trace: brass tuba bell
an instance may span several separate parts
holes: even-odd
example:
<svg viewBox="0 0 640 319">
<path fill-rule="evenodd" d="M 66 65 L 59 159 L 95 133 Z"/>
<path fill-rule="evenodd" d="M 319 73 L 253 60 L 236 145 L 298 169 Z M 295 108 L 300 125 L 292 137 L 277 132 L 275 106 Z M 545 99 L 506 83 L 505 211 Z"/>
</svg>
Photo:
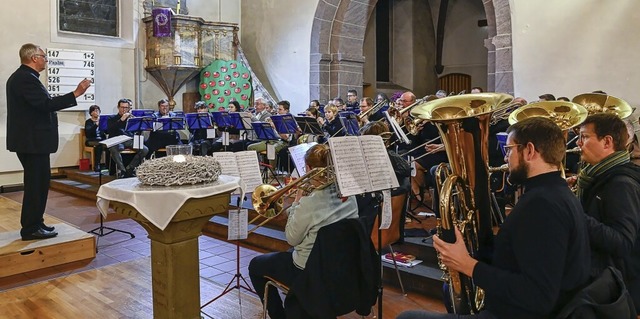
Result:
<svg viewBox="0 0 640 319">
<path fill-rule="evenodd" d="M 625 101 L 616 97 L 609 95 L 597 93 L 586 93 L 575 96 L 572 100 L 573 103 L 579 104 L 586 108 L 589 115 L 597 113 L 614 113 L 621 119 L 625 119 L 633 113 L 633 108 Z"/>
<path fill-rule="evenodd" d="M 573 102 L 557 101 L 542 101 L 540 102 L 531 103 L 517 109 L 510 114 L 509 119 L 509 123 L 512 125 L 518 122 L 531 117 L 544 117 L 550 119 L 564 131 L 579 125 L 585 120 L 588 115 L 587 109 L 581 105 Z"/>
<path fill-rule="evenodd" d="M 411 110 L 411 115 L 415 118 L 431 121 L 437 127 L 444 145 L 451 168 L 439 191 L 440 197 L 440 213 L 441 217 L 438 221 L 439 237 L 448 242 L 455 242 L 454 226 L 461 230 L 468 252 L 475 258 L 483 260 L 492 246 L 493 235 L 492 231 L 488 163 L 488 147 L 489 125 L 493 113 L 509 106 L 514 97 L 507 94 L 493 93 L 479 93 L 446 97 L 418 105 Z M 454 312 L 458 314 L 477 313 L 484 305 L 484 291 L 474 283 L 473 279 L 450 269 L 440 262 L 444 275 L 443 279 L 449 283 L 449 296 Z"/>
</svg>

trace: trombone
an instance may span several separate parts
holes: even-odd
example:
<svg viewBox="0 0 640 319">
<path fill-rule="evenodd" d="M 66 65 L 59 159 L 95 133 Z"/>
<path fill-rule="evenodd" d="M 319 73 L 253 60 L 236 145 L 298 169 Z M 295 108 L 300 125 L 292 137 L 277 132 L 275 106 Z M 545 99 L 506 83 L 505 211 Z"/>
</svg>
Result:
<svg viewBox="0 0 640 319">
<path fill-rule="evenodd" d="M 384 106 L 385 102 L 386 101 L 380 101 L 374 105 L 369 109 L 365 111 L 358 114 L 357 116 L 358 122 L 362 122 L 362 120 L 366 117 L 376 113 L 377 112 Z"/>
<path fill-rule="evenodd" d="M 297 186 L 308 194 L 317 189 L 323 189 L 329 186 L 335 182 L 334 178 L 328 174 L 327 167 L 318 167 L 311 170 L 293 182 L 278 190 L 277 188 L 269 184 L 264 184 L 257 186 L 252 194 L 252 203 L 254 210 L 259 214 L 251 220 L 249 224 L 256 222 L 261 217 L 265 219 L 249 231 L 248 234 L 253 232 L 277 216 L 288 207 L 284 207 L 284 195 L 288 193 L 291 189 Z M 322 182 L 318 187 L 312 184 L 313 181 Z M 319 179 L 326 177 L 324 181 Z"/>
</svg>

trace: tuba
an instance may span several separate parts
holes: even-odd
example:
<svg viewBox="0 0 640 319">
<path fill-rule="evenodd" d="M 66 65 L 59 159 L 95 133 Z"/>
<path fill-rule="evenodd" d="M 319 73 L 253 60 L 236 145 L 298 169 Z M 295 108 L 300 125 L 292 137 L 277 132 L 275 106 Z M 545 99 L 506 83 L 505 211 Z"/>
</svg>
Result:
<svg viewBox="0 0 640 319">
<path fill-rule="evenodd" d="M 589 115 L 597 113 L 614 113 L 621 119 L 625 119 L 633 113 L 633 109 L 626 101 L 610 95 L 595 93 L 586 93 L 578 95 L 572 99 L 572 102 L 583 106 L 587 110 Z"/>
<path fill-rule="evenodd" d="M 586 118 L 588 114 L 587 109 L 581 105 L 573 102 L 557 101 L 542 101 L 540 102 L 531 103 L 517 109 L 509 115 L 509 122 L 511 125 L 530 117 L 544 117 L 551 120 L 563 130 L 567 134 L 568 130 L 581 124 Z"/>
<path fill-rule="evenodd" d="M 492 245 L 493 235 L 491 224 L 489 176 L 488 167 L 488 143 L 489 125 L 492 113 L 508 106 L 513 99 L 511 95 L 495 93 L 479 93 L 446 97 L 416 106 L 411 112 L 412 117 L 432 122 L 438 129 L 444 145 L 451 168 L 439 189 L 440 199 L 440 213 L 441 217 L 438 221 L 438 231 L 440 238 L 448 242 L 455 242 L 454 226 L 461 230 L 469 255 L 481 260 L 486 259 Z M 477 313 L 484 306 L 484 291 L 473 283 L 473 279 L 449 269 L 440 261 L 440 267 L 444 272 L 443 278 L 449 285 L 449 293 L 446 297 L 450 299 L 454 313 L 463 314 Z"/>
</svg>

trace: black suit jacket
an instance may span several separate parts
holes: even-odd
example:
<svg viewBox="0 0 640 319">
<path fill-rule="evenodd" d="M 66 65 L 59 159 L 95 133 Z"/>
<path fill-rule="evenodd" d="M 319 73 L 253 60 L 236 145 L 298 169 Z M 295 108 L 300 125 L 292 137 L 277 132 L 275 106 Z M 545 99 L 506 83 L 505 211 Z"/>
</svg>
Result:
<svg viewBox="0 0 640 319">
<path fill-rule="evenodd" d="M 51 97 L 42 83 L 39 79 L 39 73 L 25 65 L 21 65 L 9 78 L 6 85 L 7 107 L 7 150 L 14 152 L 32 154 L 45 154 L 57 152 L 59 142 L 58 131 L 58 121 L 56 111 L 77 105 L 75 97 L 72 92 L 58 97 Z"/>
</svg>

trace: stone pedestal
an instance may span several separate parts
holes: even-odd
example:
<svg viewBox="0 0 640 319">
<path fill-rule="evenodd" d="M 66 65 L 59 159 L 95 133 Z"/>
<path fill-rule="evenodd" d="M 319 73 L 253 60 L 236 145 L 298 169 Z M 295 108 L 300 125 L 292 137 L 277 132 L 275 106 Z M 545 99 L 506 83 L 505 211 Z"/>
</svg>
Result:
<svg viewBox="0 0 640 319">
<path fill-rule="evenodd" d="M 145 228 L 151 241 L 153 307 L 154 319 L 176 318 L 195 319 L 200 319 L 199 248 L 198 239 L 205 224 L 213 215 L 227 211 L 230 198 L 231 191 L 202 198 L 189 198 L 176 213 L 167 227 L 163 231 L 151 223 L 134 208 L 128 204 L 116 201 L 111 201 L 111 205 L 118 214 L 124 215 L 133 219 Z"/>
</svg>

